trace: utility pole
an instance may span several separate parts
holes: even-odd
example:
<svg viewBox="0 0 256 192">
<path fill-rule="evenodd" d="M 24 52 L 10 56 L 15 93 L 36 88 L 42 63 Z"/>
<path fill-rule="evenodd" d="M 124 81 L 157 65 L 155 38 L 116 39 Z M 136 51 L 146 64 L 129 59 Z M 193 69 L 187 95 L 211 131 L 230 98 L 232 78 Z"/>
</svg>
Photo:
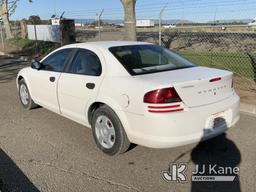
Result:
<svg viewBox="0 0 256 192">
<path fill-rule="evenodd" d="M 96 14 L 96 15 L 98 18 L 98 30 L 99 40 L 101 40 L 101 17 L 104 11 L 104 10 L 103 8 L 101 12 Z"/>
<path fill-rule="evenodd" d="M 167 2 L 165 6 L 161 9 L 159 16 L 159 46 L 161 46 L 162 42 L 162 17 L 163 13 L 167 6 L 168 6 L 169 2 Z"/>
</svg>

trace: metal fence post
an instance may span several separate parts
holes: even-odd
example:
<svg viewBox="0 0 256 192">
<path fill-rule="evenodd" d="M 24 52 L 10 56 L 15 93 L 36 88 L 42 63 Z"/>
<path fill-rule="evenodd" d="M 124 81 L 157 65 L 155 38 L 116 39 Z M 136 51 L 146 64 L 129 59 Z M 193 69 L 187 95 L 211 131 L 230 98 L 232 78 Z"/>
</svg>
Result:
<svg viewBox="0 0 256 192">
<path fill-rule="evenodd" d="M 101 26 L 101 17 L 104 11 L 104 10 L 103 8 L 101 12 L 96 14 L 98 17 L 98 30 L 99 40 L 101 40 L 101 28 L 100 30 Z"/>
<path fill-rule="evenodd" d="M 34 30 L 35 40 L 36 42 L 35 41 L 36 44 L 35 51 L 36 55 L 38 52 L 38 48 L 37 35 L 36 25 L 34 23 Z"/>
<path fill-rule="evenodd" d="M 253 69 L 254 77 L 254 81 L 256 84 L 256 57 L 253 57 L 253 55 L 249 53 L 246 53 L 250 59 L 251 65 Z"/>
<path fill-rule="evenodd" d="M 161 46 L 162 42 L 162 17 L 163 13 L 167 6 L 168 6 L 169 2 L 167 2 L 165 6 L 161 9 L 159 16 L 159 46 Z"/>
<path fill-rule="evenodd" d="M 0 29 L 1 27 L 0 31 L 1 35 L 1 40 L 3 52 L 5 50 L 4 39 L 3 34 L 2 21 L 0 21 Z"/>
</svg>

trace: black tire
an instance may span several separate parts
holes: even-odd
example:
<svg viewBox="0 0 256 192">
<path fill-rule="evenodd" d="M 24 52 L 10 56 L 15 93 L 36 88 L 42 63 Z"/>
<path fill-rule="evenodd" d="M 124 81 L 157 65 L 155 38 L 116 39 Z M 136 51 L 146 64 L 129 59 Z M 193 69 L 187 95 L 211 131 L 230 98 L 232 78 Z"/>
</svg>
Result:
<svg viewBox="0 0 256 192">
<path fill-rule="evenodd" d="M 38 107 L 38 106 L 39 105 L 35 104 L 30 95 L 29 90 L 24 80 L 25 79 L 21 79 L 19 82 L 19 98 L 22 105 L 25 109 L 30 110 L 35 108 Z M 27 91 L 28 95 L 27 103 L 24 103 L 21 98 L 21 94 L 20 90 L 22 86 L 26 86 L 25 87 Z"/>
<path fill-rule="evenodd" d="M 97 147 L 105 153 L 112 156 L 115 155 L 121 154 L 127 151 L 130 145 L 130 142 L 126 134 L 121 122 L 118 117 L 113 110 L 109 107 L 105 105 L 104 105 L 95 110 L 94 114 L 93 112 L 92 123 L 92 127 L 93 137 Z M 95 125 L 97 120 L 100 116 L 106 116 L 111 122 L 115 131 L 115 140 L 113 146 L 110 148 L 106 148 L 99 142 L 97 138 Z"/>
</svg>

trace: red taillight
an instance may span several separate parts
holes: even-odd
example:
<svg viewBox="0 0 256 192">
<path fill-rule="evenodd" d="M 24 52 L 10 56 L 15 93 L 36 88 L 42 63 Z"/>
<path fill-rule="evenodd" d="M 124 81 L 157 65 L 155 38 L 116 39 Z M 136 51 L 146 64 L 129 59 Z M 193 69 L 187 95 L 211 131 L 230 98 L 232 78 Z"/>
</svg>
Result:
<svg viewBox="0 0 256 192">
<path fill-rule="evenodd" d="M 165 89 L 160 89 L 151 91 L 145 94 L 144 97 L 144 103 L 151 103 L 155 104 L 160 103 L 168 103 L 181 102 L 181 100 L 179 96 L 175 90 L 174 88 L 163 88 Z"/>
<path fill-rule="evenodd" d="M 222 80 L 221 79 L 221 77 L 217 77 L 215 78 L 214 78 L 210 80 L 208 81 L 210 82 L 214 82 Z"/>
<path fill-rule="evenodd" d="M 179 112 L 185 110 L 182 108 L 178 109 L 168 110 L 148 110 L 149 112 L 154 113 L 168 113 Z"/>
</svg>

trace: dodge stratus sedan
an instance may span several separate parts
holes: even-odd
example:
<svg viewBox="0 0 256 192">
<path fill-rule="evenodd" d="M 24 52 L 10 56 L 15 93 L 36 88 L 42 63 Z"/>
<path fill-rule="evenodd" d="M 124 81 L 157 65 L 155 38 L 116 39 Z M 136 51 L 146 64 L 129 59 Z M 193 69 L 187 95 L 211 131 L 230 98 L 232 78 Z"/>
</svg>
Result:
<svg viewBox="0 0 256 192">
<path fill-rule="evenodd" d="M 40 61 L 34 61 L 31 66 L 23 69 L 18 73 L 17 82 L 19 97 L 22 105 L 27 109 L 31 109 L 39 105 L 92 129 L 94 139 L 99 149 L 110 155 L 120 154 L 127 151 L 131 143 L 153 148 L 168 148 L 187 144 L 212 138 L 224 132 L 239 120 L 239 98 L 234 90 L 232 80 L 233 73 L 228 71 L 197 66 L 168 49 L 163 48 L 152 44 L 140 42 L 132 42 L 114 41 L 112 42 L 94 42 L 68 45 L 55 50 Z"/>
</svg>

